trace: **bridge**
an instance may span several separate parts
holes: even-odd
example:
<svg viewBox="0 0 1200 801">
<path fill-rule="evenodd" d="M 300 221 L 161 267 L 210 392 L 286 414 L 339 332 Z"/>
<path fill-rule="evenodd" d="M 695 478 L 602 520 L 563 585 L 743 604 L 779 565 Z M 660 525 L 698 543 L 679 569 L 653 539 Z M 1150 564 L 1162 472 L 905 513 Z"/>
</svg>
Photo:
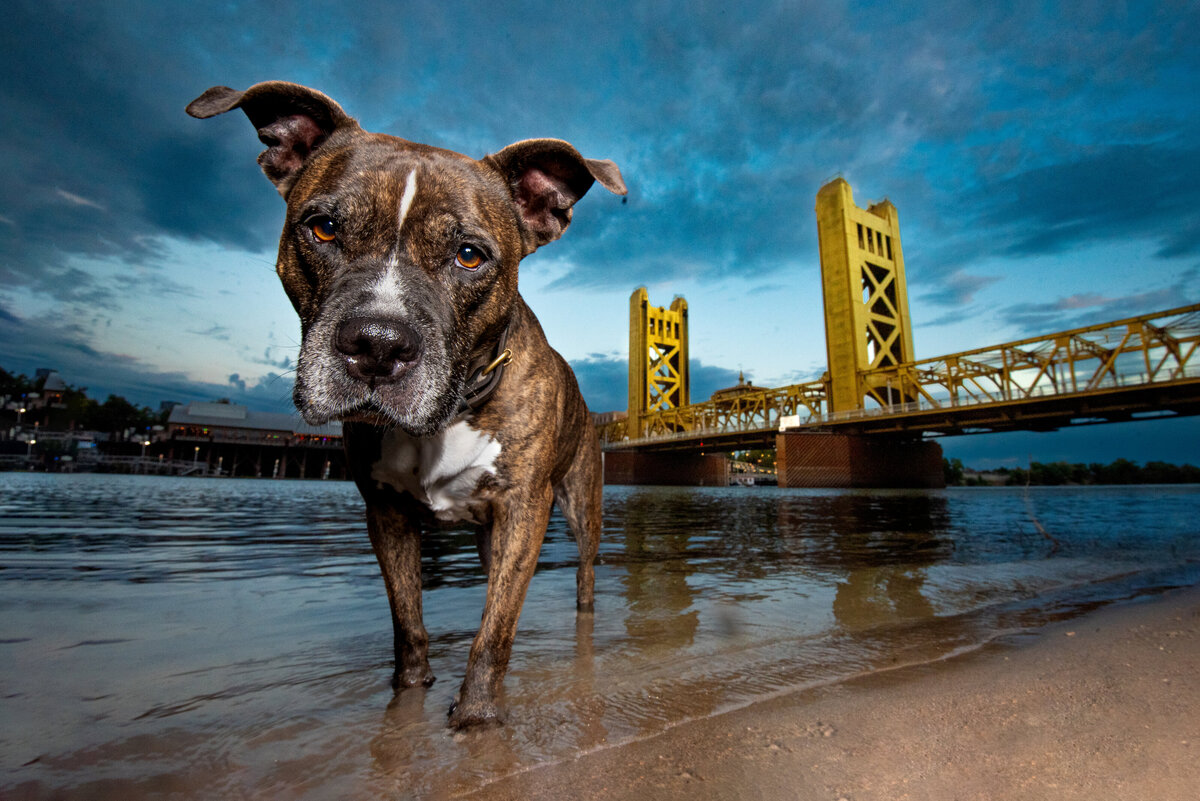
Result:
<svg viewBox="0 0 1200 801">
<path fill-rule="evenodd" d="M 837 178 L 818 192 L 817 209 L 829 369 L 819 380 L 772 389 L 740 383 L 696 404 L 689 401 L 686 300 L 677 297 L 669 307 L 651 306 L 644 287 L 631 296 L 629 407 L 626 417 L 600 426 L 608 480 L 617 483 L 723 483 L 724 453 L 751 448 L 776 448 L 780 486 L 940 486 L 943 480 L 938 437 L 1015 430 L 1049 431 L 1065 427 L 1200 413 L 1200 303 L 928 359 L 914 359 L 898 219 L 895 207 L 886 200 L 865 210 L 856 207 L 847 182 Z"/>
</svg>

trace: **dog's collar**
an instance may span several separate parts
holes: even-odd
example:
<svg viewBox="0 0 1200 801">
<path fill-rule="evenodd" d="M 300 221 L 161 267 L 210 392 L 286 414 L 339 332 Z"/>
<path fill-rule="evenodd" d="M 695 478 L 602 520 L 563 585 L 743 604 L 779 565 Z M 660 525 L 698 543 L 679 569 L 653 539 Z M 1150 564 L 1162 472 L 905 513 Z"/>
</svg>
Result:
<svg viewBox="0 0 1200 801">
<path fill-rule="evenodd" d="M 511 326 L 511 322 L 503 331 L 495 347 L 483 358 L 471 364 L 467 374 L 466 388 L 458 406 L 457 415 L 461 416 L 475 410 L 486 402 L 499 385 L 505 368 L 512 360 L 512 352 L 506 345 Z"/>
</svg>

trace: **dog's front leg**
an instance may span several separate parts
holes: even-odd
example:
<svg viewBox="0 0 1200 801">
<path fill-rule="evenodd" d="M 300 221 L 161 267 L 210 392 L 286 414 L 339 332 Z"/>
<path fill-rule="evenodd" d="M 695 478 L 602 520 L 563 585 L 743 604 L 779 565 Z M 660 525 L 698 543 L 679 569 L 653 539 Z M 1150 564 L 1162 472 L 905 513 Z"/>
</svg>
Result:
<svg viewBox="0 0 1200 801">
<path fill-rule="evenodd" d="M 496 701 L 509 661 L 522 605 L 537 563 L 554 499 L 549 483 L 529 493 L 512 492 L 496 505 L 493 518 L 487 592 L 481 625 L 471 648 L 465 677 L 457 698 L 450 711 L 449 723 L 456 728 L 499 721 L 499 712 Z"/>
<path fill-rule="evenodd" d="M 367 520 L 370 539 L 384 577 L 391 609 L 394 635 L 395 670 L 392 685 L 398 689 L 419 685 L 430 686 L 435 680 L 428 661 L 428 637 L 423 621 L 420 563 L 420 531 L 405 513 L 389 505 L 368 504 Z"/>
</svg>

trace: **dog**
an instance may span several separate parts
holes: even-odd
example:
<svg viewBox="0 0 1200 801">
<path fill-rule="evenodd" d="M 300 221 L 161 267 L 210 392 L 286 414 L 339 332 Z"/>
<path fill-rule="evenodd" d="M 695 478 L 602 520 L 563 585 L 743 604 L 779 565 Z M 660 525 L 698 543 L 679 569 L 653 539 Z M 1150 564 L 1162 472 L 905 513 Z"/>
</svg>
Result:
<svg viewBox="0 0 1200 801">
<path fill-rule="evenodd" d="M 191 117 L 208 118 L 241 108 L 267 147 L 257 161 L 287 203 L 276 270 L 300 318 L 302 337 L 294 390 L 295 407 L 309 424 L 342 420 L 348 468 L 365 502 L 369 536 L 385 582 L 394 626 L 395 689 L 433 684 L 421 598 L 420 537 L 440 524 L 472 524 L 488 585 L 483 615 L 448 722 L 454 728 L 500 722 L 498 700 L 527 588 L 535 569 L 553 504 L 557 503 L 579 545 L 576 602 L 579 615 L 594 610 L 594 563 L 601 532 L 602 469 L 598 440 L 572 370 L 550 344 L 518 290 L 518 264 L 525 256 L 562 235 L 572 219 L 572 207 L 596 182 L 617 195 L 627 194 L 619 168 L 612 161 L 585 159 L 565 140 L 536 139 L 517 142 L 481 159 L 365 130 L 326 94 L 291 82 L 263 82 L 242 91 L 213 86 L 186 107 Z"/>
</svg>

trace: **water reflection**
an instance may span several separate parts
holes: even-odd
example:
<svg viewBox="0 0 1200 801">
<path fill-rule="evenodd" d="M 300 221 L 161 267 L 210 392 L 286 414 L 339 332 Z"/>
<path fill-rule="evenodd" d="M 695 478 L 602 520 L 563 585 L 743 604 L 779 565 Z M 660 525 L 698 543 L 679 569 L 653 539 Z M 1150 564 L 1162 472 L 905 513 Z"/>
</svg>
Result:
<svg viewBox="0 0 1200 801">
<path fill-rule="evenodd" d="M 623 522 L 625 575 L 621 579 L 624 597 L 624 623 L 632 647 L 648 659 L 661 650 L 670 651 L 693 642 L 699 619 L 699 611 L 693 607 L 694 593 L 687 578 L 700 567 L 688 552 L 691 539 L 697 533 L 686 520 L 672 520 L 668 510 L 680 506 L 678 499 L 662 498 L 647 494 L 633 495 L 617 514 Z"/>
<path fill-rule="evenodd" d="M 933 617 L 934 606 L 922 593 L 928 566 L 954 557 L 954 546 L 949 534 L 949 517 L 946 495 L 922 492 L 839 494 L 800 504 L 792 497 L 780 504 L 780 530 L 812 546 L 805 552 L 806 563 L 842 571 L 831 609 L 839 624 L 850 632 Z"/>
<path fill-rule="evenodd" d="M 876 491 L 812 496 L 782 496 L 778 504 L 778 527 L 782 540 L 793 545 L 795 554 L 803 559 L 806 565 L 816 568 L 854 568 L 887 564 L 927 564 L 952 558 L 954 554 L 947 495 L 943 493 L 908 491 Z"/>
<path fill-rule="evenodd" d="M 0 687 L 7 721 L 0 735 L 0 796 L 21 785 L 23 797 L 145 797 L 157 786 L 185 795 L 388 798 L 436 797 L 469 791 L 503 774 L 663 731 L 666 727 L 784 692 L 902 663 L 931 659 L 1087 604 L 1194 580 L 1200 564 L 1200 491 L 1195 488 L 853 492 L 756 489 L 607 488 L 595 617 L 574 614 L 575 545 L 556 513 L 528 595 L 506 687 L 507 726 L 458 736 L 445 729 L 445 716 L 482 611 L 484 579 L 469 531 L 444 531 L 426 538 L 422 554 L 435 686 L 394 695 L 389 686 L 391 651 L 386 597 L 363 527 L 361 506 L 350 484 L 87 476 L 0 476 Z M 1061 546 L 1058 550 L 1029 521 L 1032 513 Z"/>
</svg>

